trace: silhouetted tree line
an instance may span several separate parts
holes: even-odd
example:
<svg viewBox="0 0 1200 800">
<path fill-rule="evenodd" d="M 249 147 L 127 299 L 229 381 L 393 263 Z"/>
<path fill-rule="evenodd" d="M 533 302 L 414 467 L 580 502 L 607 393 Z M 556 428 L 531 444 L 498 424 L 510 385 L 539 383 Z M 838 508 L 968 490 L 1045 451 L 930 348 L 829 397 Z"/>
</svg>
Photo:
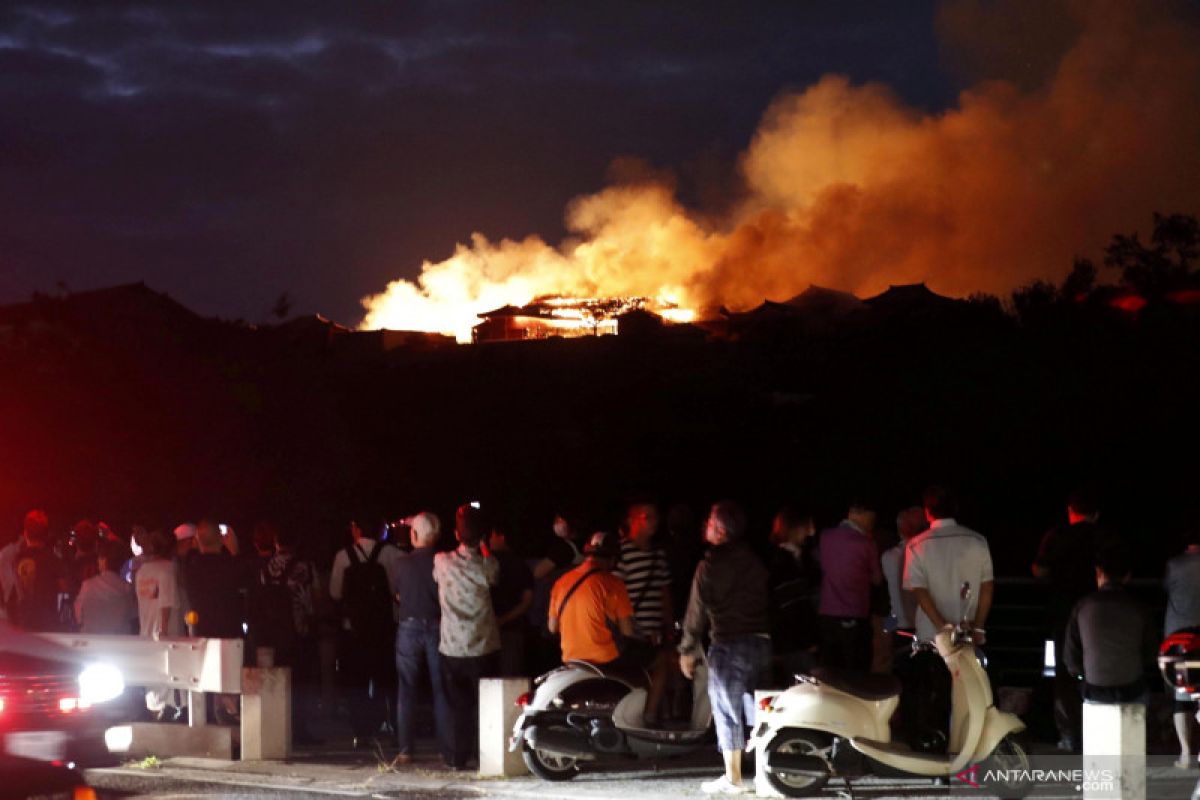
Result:
<svg viewBox="0 0 1200 800">
<path fill-rule="evenodd" d="M 1149 307 L 1151 311 L 1168 303 L 1189 304 L 1200 302 L 1200 276 L 1194 268 L 1200 249 L 1200 222 L 1192 215 L 1154 213 L 1150 243 L 1143 243 L 1138 233 L 1115 235 L 1105 250 L 1102 267 L 1117 280 L 1111 283 L 1102 283 L 1100 271 L 1091 259 L 1078 258 L 1060 285 L 1038 280 L 1017 289 L 1011 296 L 1010 307 L 1021 322 L 1037 322 L 1071 307 L 1112 308 L 1134 313 Z"/>
</svg>

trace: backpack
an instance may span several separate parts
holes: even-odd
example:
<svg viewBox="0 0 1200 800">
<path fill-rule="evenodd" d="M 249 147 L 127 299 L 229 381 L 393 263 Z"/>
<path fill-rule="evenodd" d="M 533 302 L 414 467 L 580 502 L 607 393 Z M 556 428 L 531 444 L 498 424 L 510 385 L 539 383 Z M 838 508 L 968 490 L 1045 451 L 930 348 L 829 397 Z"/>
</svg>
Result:
<svg viewBox="0 0 1200 800">
<path fill-rule="evenodd" d="M 289 558 L 279 576 L 271 576 L 264 565 L 260 573 L 258 582 L 251 593 L 251 613 L 254 645 L 273 647 L 281 655 L 294 645 L 297 636 L 291 591 L 286 581 L 296 563 L 295 558 Z"/>
<path fill-rule="evenodd" d="M 378 559 L 385 542 L 376 542 L 369 556 L 364 561 L 356 544 L 349 545 L 345 550 L 350 562 L 344 573 L 342 606 L 343 614 L 348 621 L 352 632 L 375 632 L 392 624 L 392 593 L 387 572 Z"/>
</svg>

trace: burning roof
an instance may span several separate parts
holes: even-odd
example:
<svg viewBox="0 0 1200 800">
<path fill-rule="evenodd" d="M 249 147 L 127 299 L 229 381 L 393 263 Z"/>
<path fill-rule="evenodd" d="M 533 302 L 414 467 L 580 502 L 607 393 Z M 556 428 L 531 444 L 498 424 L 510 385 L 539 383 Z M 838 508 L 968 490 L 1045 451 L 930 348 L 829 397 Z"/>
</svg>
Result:
<svg viewBox="0 0 1200 800">
<path fill-rule="evenodd" d="M 472 339 L 476 342 L 514 341 L 555 337 L 572 337 L 617 334 L 620 319 L 637 311 L 671 321 L 685 322 L 695 315 L 670 303 L 643 297 L 582 298 L 557 295 L 536 297 L 532 302 L 522 306 L 506 305 L 478 315 L 483 320 L 472 329 Z"/>
</svg>

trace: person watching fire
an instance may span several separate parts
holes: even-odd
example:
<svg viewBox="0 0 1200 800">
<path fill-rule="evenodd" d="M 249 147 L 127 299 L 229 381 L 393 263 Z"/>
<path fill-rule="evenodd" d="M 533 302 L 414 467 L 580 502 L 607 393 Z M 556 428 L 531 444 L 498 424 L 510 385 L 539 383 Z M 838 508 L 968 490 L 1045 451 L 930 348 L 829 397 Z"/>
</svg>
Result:
<svg viewBox="0 0 1200 800">
<path fill-rule="evenodd" d="M 462 770 L 477 754 L 479 740 L 477 736 L 479 684 L 481 678 L 494 676 L 498 670 L 501 640 L 491 600 L 491 590 L 499 580 L 499 563 L 490 553 L 483 540 L 488 531 L 483 512 L 472 504 L 463 504 L 456 512 L 455 532 L 459 545 L 455 550 L 434 555 L 432 575 L 438 587 L 440 610 L 439 647 L 442 681 L 450 709 L 449 734 L 452 760 L 448 767 Z"/>
<path fill-rule="evenodd" d="M 27 630 L 48 631 L 58 630 L 59 625 L 56 604 L 58 590 L 65 585 L 65 570 L 49 546 L 49 521 L 45 511 L 34 509 L 25 514 L 21 536 L 0 551 L 0 608 L 12 624 Z"/>
<path fill-rule="evenodd" d="M 679 665 L 685 677 L 692 678 L 706 632 L 711 642 L 708 651 L 708 689 L 720 751 L 726 764 L 723 776 L 700 785 L 705 794 L 741 794 L 747 790 L 742 781 L 741 758 L 746 742 L 746 728 L 753 720 L 753 693 L 769 673 L 771 654 L 769 607 L 769 572 L 744 540 L 747 524 L 745 513 L 736 503 L 725 501 L 713 505 L 705 529 L 705 540 L 711 547 L 696 570 L 679 645 Z"/>
<path fill-rule="evenodd" d="M 626 534 L 621 544 L 621 553 L 613 574 L 624 582 L 634 611 L 634 641 L 629 643 L 629 647 L 642 650 L 651 672 L 645 714 L 646 725 L 657 726 L 664 687 L 674 661 L 669 644 L 673 636 L 674 617 L 672 605 L 670 568 L 664 552 L 653 543 L 660 523 L 657 509 L 652 503 L 635 503 L 629 507 L 626 522 Z"/>
<path fill-rule="evenodd" d="M 643 665 L 633 660 L 631 655 L 621 653 L 609 624 L 613 623 L 624 637 L 631 637 L 634 632 L 633 610 L 625 584 L 611 572 L 620 555 L 620 542 L 615 533 L 602 531 L 594 534 L 584 549 L 586 556 L 584 562 L 558 579 L 552 588 L 547 626 L 550 632 L 561 634 L 562 662 L 584 661 L 614 669 L 642 669 Z"/>
</svg>

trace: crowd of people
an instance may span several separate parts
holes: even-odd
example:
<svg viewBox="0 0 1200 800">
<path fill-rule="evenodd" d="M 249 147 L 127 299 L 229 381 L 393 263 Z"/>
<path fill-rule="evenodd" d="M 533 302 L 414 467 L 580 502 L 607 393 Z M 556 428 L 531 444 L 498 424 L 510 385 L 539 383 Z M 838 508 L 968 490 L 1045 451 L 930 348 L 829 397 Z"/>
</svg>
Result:
<svg viewBox="0 0 1200 800">
<path fill-rule="evenodd" d="M 266 522 L 253 530 L 253 553 L 241 555 L 238 536 L 231 527 L 209 519 L 179 525 L 173 529 L 134 526 L 126 540 L 104 524 L 81 519 L 64 537 L 52 537 L 47 513 L 36 508 L 25 515 L 20 536 L 0 550 L 0 612 L 11 624 L 29 631 L 48 632 L 77 631 L 88 634 L 130 634 L 156 638 L 189 636 L 246 639 L 247 664 L 252 664 L 257 647 L 270 648 L 273 662 L 293 668 L 296 684 L 306 688 L 314 677 L 315 611 L 319 596 L 317 573 L 312 564 L 298 556 L 295 536 Z M 188 698 L 187 692 L 157 687 L 145 690 L 146 711 L 158 721 L 184 721 Z M 217 722 L 232 722 L 239 714 L 235 696 L 214 698 L 214 715 Z M 297 738 L 308 739 L 306 707 L 297 706 Z"/>
<path fill-rule="evenodd" d="M 703 786 L 707 793 L 742 792 L 741 761 L 755 688 L 790 684 L 793 675 L 823 668 L 895 672 L 905 684 L 898 727 L 916 749 L 944 749 L 949 717 L 950 676 L 938 656 L 911 648 L 911 634 L 928 641 L 945 626 L 965 622 L 984 646 L 995 584 L 987 539 L 956 521 L 956 498 L 946 487 L 934 486 L 895 516 L 896 544 L 881 549 L 879 507 L 866 497 L 849 502 L 842 522 L 819 531 L 811 514 L 787 507 L 774 516 L 767 548 L 757 547 L 742 509 L 734 502 L 715 503 L 697 534 L 684 508 L 673 508 L 664 521 L 654 502 L 631 503 L 617 529 L 599 531 L 565 511 L 554 518 L 552 543 L 541 558 L 524 559 L 512 551 L 509 531 L 471 502 L 455 511 L 452 549 L 445 549 L 439 515 L 423 511 L 373 539 L 356 520 L 326 576 L 299 553 L 294 533 L 264 522 L 254 528 L 251 553 L 240 553 L 237 532 L 211 519 L 159 529 L 134 528 L 128 540 L 104 525 L 81 520 L 66 539 L 52 537 L 45 512 L 28 512 L 19 538 L 0 550 L 0 613 L 26 630 L 245 638 L 248 665 L 269 661 L 294 670 L 296 740 L 311 741 L 315 691 L 334 661 L 356 743 L 380 746 L 381 737 L 393 736 L 397 766 L 412 761 L 423 721 L 421 699 L 431 695 L 436 749 L 448 768 L 462 769 L 477 757 L 478 684 L 484 676 L 531 676 L 566 661 L 585 660 L 612 670 L 644 669 L 650 679 L 643 724 L 652 728 L 688 719 L 688 681 L 703 658 L 725 774 Z M 1131 559 L 1119 540 L 1104 532 L 1094 500 L 1082 492 L 1069 499 L 1067 523 L 1044 535 L 1032 571 L 1051 585 L 1048 617 L 1056 649 L 1055 714 L 1062 748 L 1078 750 L 1081 701 L 1125 702 L 1146 697 L 1148 663 L 1163 633 L 1200 625 L 1200 539 L 1167 567 L 1168 610 L 1164 628 L 1125 587 Z M 147 711 L 163 721 L 180 717 L 187 697 L 166 688 L 146 692 Z M 1196 706 L 1180 695 L 1174 711 L 1184 765 L 1191 759 L 1190 721 Z M 218 722 L 237 717 L 235 698 L 215 697 L 213 711 Z M 337 640 L 336 659 L 323 657 L 328 640 Z M 959 592 L 964 581 L 973 588 L 965 606 Z"/>
</svg>

